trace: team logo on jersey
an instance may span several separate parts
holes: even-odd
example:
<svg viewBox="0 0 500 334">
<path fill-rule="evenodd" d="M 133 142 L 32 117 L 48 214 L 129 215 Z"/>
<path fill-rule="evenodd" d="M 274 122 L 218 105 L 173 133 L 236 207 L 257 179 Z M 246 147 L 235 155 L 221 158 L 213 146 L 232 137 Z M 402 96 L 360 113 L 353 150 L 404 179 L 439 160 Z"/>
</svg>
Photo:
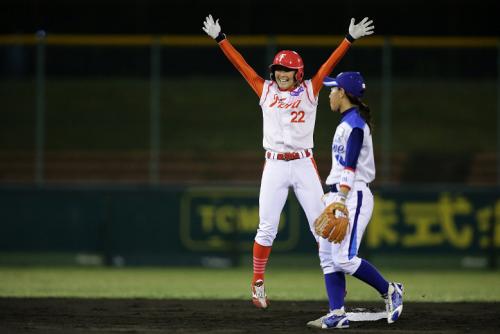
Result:
<svg viewBox="0 0 500 334">
<path fill-rule="evenodd" d="M 345 161 L 343 157 L 345 153 L 345 146 L 341 144 L 333 144 L 332 147 L 332 149 L 335 159 L 340 165 L 345 166 Z"/>
<path fill-rule="evenodd" d="M 301 100 L 296 100 L 292 102 L 286 102 L 286 98 L 278 98 L 280 97 L 276 94 L 275 94 L 272 101 L 269 106 L 270 108 L 275 106 L 278 108 L 286 109 L 293 108 L 298 108 L 301 102 Z"/>
<path fill-rule="evenodd" d="M 333 152 L 336 153 L 340 154 L 344 154 L 345 150 L 345 149 L 344 145 L 340 145 L 334 144 L 332 148 Z"/>
<path fill-rule="evenodd" d="M 335 156 L 336 161 L 342 166 L 345 166 L 346 164 L 344 159 L 341 155 L 337 154 Z"/>
<path fill-rule="evenodd" d="M 305 89 L 301 86 L 300 86 L 295 90 L 290 92 L 290 95 L 293 96 L 299 96 L 304 90 Z"/>
</svg>

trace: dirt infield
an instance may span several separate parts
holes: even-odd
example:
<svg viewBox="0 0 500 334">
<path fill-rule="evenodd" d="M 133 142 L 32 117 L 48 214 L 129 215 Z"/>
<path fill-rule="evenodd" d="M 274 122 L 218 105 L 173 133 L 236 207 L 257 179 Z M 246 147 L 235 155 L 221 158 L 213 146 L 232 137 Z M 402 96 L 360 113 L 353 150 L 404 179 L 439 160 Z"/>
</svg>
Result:
<svg viewBox="0 0 500 334">
<path fill-rule="evenodd" d="M 80 299 L 46 298 L 27 299 L 13 298 L 0 298 L 0 333 L 125 333 L 297 333 L 314 333 L 322 330 L 305 327 L 306 323 L 322 315 L 325 311 L 326 302 L 294 302 L 274 301 L 268 311 L 255 310 L 249 301 L 231 300 L 163 300 L 129 299 Z M 500 303 L 405 303 L 403 315 L 396 323 L 389 325 L 383 320 L 368 322 L 351 322 L 351 327 L 346 331 L 350 333 L 378 333 L 382 332 L 405 333 L 489 333 L 498 332 L 500 325 Z M 355 302 L 346 304 L 348 311 L 358 307 L 368 308 L 374 311 L 383 309 L 382 303 L 372 303 Z"/>
</svg>

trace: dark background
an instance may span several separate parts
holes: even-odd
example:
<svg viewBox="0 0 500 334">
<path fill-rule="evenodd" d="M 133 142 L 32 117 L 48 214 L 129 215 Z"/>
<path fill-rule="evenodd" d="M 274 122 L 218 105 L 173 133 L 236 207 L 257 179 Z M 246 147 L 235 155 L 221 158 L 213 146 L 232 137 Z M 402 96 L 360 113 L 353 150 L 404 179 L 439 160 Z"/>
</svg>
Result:
<svg viewBox="0 0 500 334">
<path fill-rule="evenodd" d="M 296 49 L 305 60 L 305 77 L 310 79 L 337 45 L 311 46 L 291 41 L 291 45 L 277 44 L 272 35 L 338 35 L 346 34 L 351 16 L 359 20 L 368 15 L 375 22 L 376 38 L 365 44 L 356 42 L 334 71 L 361 70 L 368 84 L 365 99 L 374 115 L 374 146 L 378 177 L 370 187 L 377 194 L 375 220 L 382 222 L 377 233 L 394 233 L 399 243 L 366 246 L 398 256 L 406 251 L 422 264 L 432 253 L 436 263 L 443 264 L 435 255 L 457 255 L 454 266 L 459 267 L 460 256 L 488 256 L 493 265 L 499 243 L 490 242 L 498 225 L 499 191 L 499 93 L 498 0 L 472 1 L 318 1 L 207 1 L 179 0 L 147 1 L 66 0 L 48 1 L 0 0 L 0 229 L 0 265 L 3 251 L 10 264 L 28 263 L 23 252 L 42 262 L 47 253 L 68 254 L 68 263 L 75 264 L 73 253 L 101 254 L 104 263 L 128 264 L 203 263 L 199 258 L 221 252 L 216 246 L 204 251 L 193 249 L 187 238 L 230 242 L 232 252 L 221 254 L 236 259 L 239 236 L 251 242 L 258 219 L 246 218 L 247 230 L 216 229 L 180 239 L 182 228 L 201 232 L 202 221 L 196 214 L 201 205 L 236 212 L 241 207 L 257 210 L 257 192 L 264 162 L 262 143 L 262 118 L 256 95 L 215 44 L 201 29 L 207 13 L 219 18 L 223 29 L 250 65 L 263 77 L 268 77 L 268 65 L 278 48 Z M 327 89 L 322 89 L 316 122 L 314 154 L 323 183 L 330 170 L 332 137 L 340 115 L 330 112 Z M 196 35 L 200 44 L 184 45 L 146 43 L 115 45 L 97 35 L 85 40 L 80 34 Z M 300 238 L 293 252 L 315 252 L 306 223 L 301 223 Z M 428 36 L 420 46 L 396 44 L 393 36 Z M 236 35 L 263 35 L 264 45 L 238 45 Z M 438 36 L 457 36 L 455 46 L 433 44 Z M 464 248 L 455 241 L 469 229 L 474 237 Z M 419 236 L 421 244 L 406 247 L 402 241 Z M 44 29 L 51 38 L 34 40 L 34 33 Z M 248 187 L 256 190 L 248 202 L 241 195 Z M 68 43 L 56 43 L 57 35 L 70 34 Z M 306 220 L 297 204 L 298 211 L 287 216 Z M 28 34 L 11 39 L 3 35 Z"/>
<path fill-rule="evenodd" d="M 273 35 L 327 35 L 340 36 L 347 32 L 351 16 L 359 20 L 367 16 L 375 21 L 375 37 L 422 36 L 429 43 L 418 46 L 392 44 L 389 54 L 382 43 L 365 46 L 356 42 L 332 74 L 353 69 L 363 72 L 368 84 L 366 99 L 374 112 L 376 157 L 380 159 L 385 149 L 391 157 L 391 182 L 401 183 L 442 182 L 474 184 L 496 184 L 497 178 L 499 48 L 494 40 L 499 37 L 497 0 L 464 1 L 396 1 L 392 0 L 370 1 L 290 1 L 100 0 L 46 1 L 4 0 L 0 2 L 0 34 L 26 34 L 30 36 L 43 29 L 48 35 L 75 34 L 69 39 L 81 41 L 79 34 L 195 35 L 204 43 L 189 45 L 161 45 L 156 53 L 160 65 L 152 70 L 152 45 L 61 44 L 46 42 L 43 61 L 44 87 L 36 87 L 40 49 L 35 43 L 11 43 L 3 41 L 0 47 L 0 98 L 1 102 L 0 149 L 10 153 L 0 158 L 0 181 L 33 180 L 37 104 L 43 96 L 46 114 L 44 150 L 55 155 L 46 154 L 46 179 L 70 181 L 88 179 L 144 182 L 148 177 L 149 152 L 151 145 L 152 74 L 159 73 L 156 99 L 161 113 L 159 143 L 161 181 L 211 182 L 220 180 L 259 181 L 262 156 L 262 122 L 254 94 L 241 76 L 202 29 L 204 18 L 210 13 L 219 20 L 230 41 L 235 35 L 263 36 L 268 42 L 264 45 L 234 45 L 261 77 L 268 77 L 268 66 L 278 47 L 299 51 L 305 63 L 305 78 L 312 77 L 336 45 L 273 45 Z M 329 173 L 331 132 L 338 120 L 329 110 L 326 90 L 318 110 L 315 145 L 321 176 Z M 242 167 L 230 170 L 232 177 L 223 169 L 230 164 L 223 161 L 225 151 L 238 152 L 243 158 L 234 159 Z M 458 43 L 453 46 L 431 45 L 438 36 L 456 36 Z M 390 123 L 382 115 L 387 105 L 384 101 L 391 102 Z M 486 44 L 476 37 L 494 37 Z M 128 162 L 115 165 L 122 154 Z M 66 153 L 75 159 L 70 165 Z M 471 48 L 470 40 L 480 42 Z M 385 124 L 390 124 L 390 130 L 384 131 Z"/>
<path fill-rule="evenodd" d="M 215 0 L 209 1 L 183 0 L 54 0 L 50 1 L 2 0 L 0 4 L 0 33 L 32 33 L 39 29 L 43 29 L 50 33 L 65 33 L 84 34 L 88 33 L 135 34 L 199 34 L 205 16 L 210 13 L 215 17 L 220 18 L 223 30 L 230 34 L 343 34 L 347 29 L 350 17 L 360 18 L 367 16 L 374 19 L 377 35 L 480 35 L 495 36 L 499 34 L 498 21 L 498 1 L 490 0 L 465 1 L 461 0 L 407 1 L 388 0 L 370 1 L 326 1 L 318 0 L 296 1 L 267 1 L 263 0 L 243 1 Z"/>
</svg>

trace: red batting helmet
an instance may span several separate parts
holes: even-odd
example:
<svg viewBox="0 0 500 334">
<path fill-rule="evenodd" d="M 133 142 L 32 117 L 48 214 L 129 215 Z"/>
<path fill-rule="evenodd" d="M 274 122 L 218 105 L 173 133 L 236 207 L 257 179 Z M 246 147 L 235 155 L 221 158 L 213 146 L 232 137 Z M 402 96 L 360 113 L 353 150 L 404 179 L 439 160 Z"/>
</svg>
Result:
<svg viewBox="0 0 500 334">
<path fill-rule="evenodd" d="M 298 82 L 302 81 L 304 74 L 304 68 L 303 61 L 301 57 L 297 52 L 288 50 L 282 50 L 275 55 L 273 62 L 269 67 L 271 71 L 271 77 L 274 81 L 274 66 L 282 66 L 287 68 L 292 69 L 297 71 L 295 78 Z"/>
</svg>

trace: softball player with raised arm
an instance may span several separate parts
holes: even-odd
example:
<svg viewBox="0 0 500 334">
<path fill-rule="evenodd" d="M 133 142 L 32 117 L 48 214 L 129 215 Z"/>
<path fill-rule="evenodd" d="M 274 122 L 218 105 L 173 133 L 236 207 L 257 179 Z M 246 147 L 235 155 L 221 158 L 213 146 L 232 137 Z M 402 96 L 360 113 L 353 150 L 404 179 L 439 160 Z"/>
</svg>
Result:
<svg viewBox="0 0 500 334">
<path fill-rule="evenodd" d="M 254 242 L 253 253 L 253 278 L 251 283 L 252 301 L 256 307 L 264 309 L 269 305 L 264 286 L 264 274 L 273 243 L 277 234 L 280 215 L 288 195 L 288 189 L 292 187 L 307 217 L 312 232 L 317 242 L 319 238 L 314 232 L 313 225 L 315 220 L 324 208 L 321 198 L 323 194 L 321 183 L 312 152 L 313 144 L 313 135 L 319 92 L 323 84 L 323 80 L 343 57 L 355 39 L 373 33 L 371 23 L 367 18 L 355 25 L 352 18 L 347 36 L 321 67 L 311 80 L 304 80 L 304 64 L 299 54 L 294 51 L 285 50 L 278 52 L 270 66 L 271 80 L 265 80 L 257 74 L 221 31 L 220 24 L 209 15 L 205 20 L 203 30 L 211 37 L 216 40 L 225 55 L 242 75 L 259 98 L 259 104 L 262 110 L 263 120 L 263 144 L 266 162 L 262 176 L 259 199 L 259 224 Z"/>
<path fill-rule="evenodd" d="M 331 111 L 341 113 L 341 120 L 335 131 L 332 146 L 332 168 L 326 182 L 330 190 L 323 198 L 326 205 L 338 206 L 347 208 L 349 223 L 345 237 L 339 243 L 331 242 L 326 238 L 319 238 L 319 251 L 320 261 L 324 276 L 330 311 L 327 315 L 308 323 L 309 326 L 324 328 L 349 328 L 349 322 L 344 309 L 344 300 L 346 288 L 345 273 L 349 274 L 363 281 L 377 290 L 386 301 L 387 319 L 388 323 L 392 323 L 398 319 L 403 309 L 403 284 L 388 282 L 373 265 L 357 256 L 359 246 L 366 228 L 371 218 L 374 202 L 369 186 L 375 177 L 375 169 L 372 136 L 371 113 L 367 105 L 361 100 L 365 90 L 364 80 L 359 72 L 342 72 L 335 78 L 325 77 L 324 85 L 332 88 L 329 96 Z"/>
</svg>

